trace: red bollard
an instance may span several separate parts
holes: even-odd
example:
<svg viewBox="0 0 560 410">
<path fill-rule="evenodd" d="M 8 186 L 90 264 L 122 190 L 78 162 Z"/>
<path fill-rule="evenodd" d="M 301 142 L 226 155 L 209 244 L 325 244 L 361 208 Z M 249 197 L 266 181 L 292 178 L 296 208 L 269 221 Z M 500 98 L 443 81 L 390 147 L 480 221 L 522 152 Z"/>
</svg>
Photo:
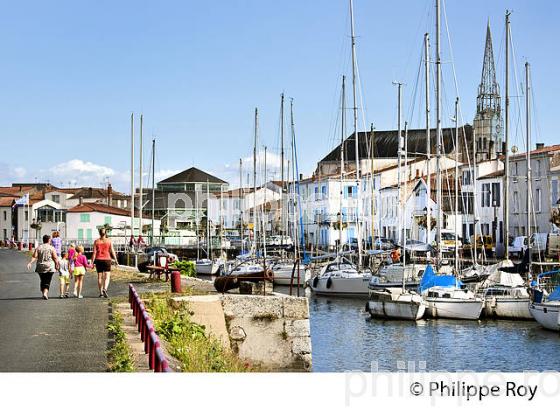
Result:
<svg viewBox="0 0 560 410">
<path fill-rule="evenodd" d="M 21 251 L 23 250 L 23 244 L 22 242 L 18 242 L 18 250 Z"/>
<path fill-rule="evenodd" d="M 28 244 L 28 250 L 31 251 L 33 250 L 33 245 L 30 241 Z"/>
<path fill-rule="evenodd" d="M 179 271 L 172 271 L 171 274 L 171 289 L 172 293 L 181 293 L 181 276 Z"/>
</svg>

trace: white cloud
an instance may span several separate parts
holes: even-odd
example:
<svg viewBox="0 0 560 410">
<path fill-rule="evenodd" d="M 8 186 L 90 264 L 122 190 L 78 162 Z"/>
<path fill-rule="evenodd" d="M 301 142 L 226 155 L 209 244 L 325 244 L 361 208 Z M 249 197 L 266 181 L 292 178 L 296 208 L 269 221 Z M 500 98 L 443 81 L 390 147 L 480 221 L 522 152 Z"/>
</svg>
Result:
<svg viewBox="0 0 560 410">
<path fill-rule="evenodd" d="M 108 167 L 77 159 L 74 159 L 54 166 L 50 168 L 50 172 L 55 176 L 81 176 L 81 177 L 90 175 L 99 178 L 111 177 L 115 174 L 114 170 Z"/>
</svg>

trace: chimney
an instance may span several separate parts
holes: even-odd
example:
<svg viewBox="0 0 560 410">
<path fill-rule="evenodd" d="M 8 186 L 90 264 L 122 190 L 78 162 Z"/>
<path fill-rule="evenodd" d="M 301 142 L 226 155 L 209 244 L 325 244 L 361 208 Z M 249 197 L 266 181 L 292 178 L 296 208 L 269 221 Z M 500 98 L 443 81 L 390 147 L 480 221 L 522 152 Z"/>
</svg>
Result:
<svg viewBox="0 0 560 410">
<path fill-rule="evenodd" d="M 536 145 L 536 149 L 539 150 L 544 148 L 545 144 L 541 142 L 537 142 Z"/>
<path fill-rule="evenodd" d="M 107 189 L 107 204 L 108 206 L 112 206 L 112 193 L 113 195 L 112 186 L 109 182 Z"/>
<path fill-rule="evenodd" d="M 89 186 L 88 191 L 89 198 L 92 198 L 93 196 L 93 189 L 94 188 L 90 187 Z"/>
<path fill-rule="evenodd" d="M 80 206 L 83 205 L 83 198 L 81 195 L 79 198 L 79 204 Z"/>
</svg>

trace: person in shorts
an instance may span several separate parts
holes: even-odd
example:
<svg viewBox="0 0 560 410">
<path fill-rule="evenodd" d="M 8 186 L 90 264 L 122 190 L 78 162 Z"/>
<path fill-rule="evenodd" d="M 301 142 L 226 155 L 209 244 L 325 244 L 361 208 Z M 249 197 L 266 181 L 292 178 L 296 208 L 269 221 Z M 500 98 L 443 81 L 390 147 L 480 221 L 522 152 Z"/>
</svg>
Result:
<svg viewBox="0 0 560 410">
<path fill-rule="evenodd" d="M 116 255 L 111 240 L 107 236 L 105 228 L 102 228 L 98 230 L 100 238 L 94 242 L 92 260 L 96 268 L 98 276 L 98 281 L 99 297 L 103 297 L 108 298 L 107 290 L 109 285 L 111 266 L 113 259 L 116 263 Z"/>
<path fill-rule="evenodd" d="M 55 249 L 50 243 L 50 235 L 44 235 L 42 239 L 43 243 L 35 248 L 31 261 L 27 265 L 28 270 L 30 270 L 33 263 L 36 261 L 36 265 L 35 272 L 40 276 L 40 288 L 43 299 L 48 300 L 48 294 L 53 274 L 59 269 L 59 261 Z"/>
<path fill-rule="evenodd" d="M 85 249 L 81 245 L 76 248 L 77 253 L 75 259 L 74 275 L 75 281 L 74 295 L 78 298 L 83 298 L 82 291 L 83 281 L 87 268 L 91 268 L 94 266 L 89 264 L 87 258 L 83 253 Z"/>
<path fill-rule="evenodd" d="M 63 252 L 62 257 L 60 261 L 60 267 L 58 272 L 59 274 L 60 288 L 59 286 L 60 294 L 59 298 L 69 298 L 69 293 L 70 281 L 71 277 L 69 267 L 68 252 Z"/>
</svg>

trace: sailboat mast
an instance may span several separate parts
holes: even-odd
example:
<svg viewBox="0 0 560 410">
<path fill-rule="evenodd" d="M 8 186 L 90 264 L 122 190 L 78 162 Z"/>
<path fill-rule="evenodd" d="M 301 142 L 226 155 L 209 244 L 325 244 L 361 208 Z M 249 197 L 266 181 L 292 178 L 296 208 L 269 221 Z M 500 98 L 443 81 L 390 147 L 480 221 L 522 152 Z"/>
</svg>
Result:
<svg viewBox="0 0 560 410">
<path fill-rule="evenodd" d="M 143 114 L 140 114 L 140 132 L 139 155 L 139 236 L 143 235 L 142 234 L 143 220 Z"/>
<path fill-rule="evenodd" d="M 253 243 L 254 251 L 256 254 L 257 248 L 257 226 L 256 203 L 257 179 L 257 153 L 258 131 L 258 110 L 259 109 L 255 108 L 254 125 L 254 136 L 253 159 Z"/>
<path fill-rule="evenodd" d="M 239 219 L 240 229 L 241 251 L 242 254 L 244 249 L 243 242 L 243 233 L 244 229 L 243 224 L 243 206 L 244 208 L 243 199 L 244 195 L 243 194 L 243 169 L 242 171 L 243 163 L 242 158 L 240 158 L 239 163 L 239 181 L 240 185 L 239 190 L 239 205 L 240 215 Z"/>
<path fill-rule="evenodd" d="M 424 37 L 425 53 L 425 111 L 426 133 L 426 186 L 427 190 L 426 203 L 426 244 L 430 244 L 431 240 L 431 163 L 431 147 L 430 124 L 430 66 L 429 37 L 429 33 L 425 33 Z"/>
<path fill-rule="evenodd" d="M 406 201 L 407 189 L 408 185 L 407 182 L 409 178 L 407 174 L 408 161 L 408 157 L 407 153 L 408 149 L 408 145 L 407 141 L 408 137 L 408 122 L 405 121 L 404 132 L 404 139 L 403 143 L 404 155 L 404 196 L 402 206 L 402 221 L 403 243 L 403 255 L 402 253 L 403 267 L 407 266 L 406 265 L 406 239 L 407 241 L 406 232 Z"/>
<path fill-rule="evenodd" d="M 360 217 L 360 164 L 359 147 L 358 124 L 357 98 L 356 83 L 356 46 L 354 27 L 353 0 L 350 0 L 350 15 L 351 35 L 352 57 L 352 77 L 353 99 L 353 126 L 355 141 L 355 155 L 356 177 L 357 198 L 356 205 L 356 228 L 358 247 L 358 268 L 361 268 L 362 262 L 362 244 L 361 240 Z"/>
<path fill-rule="evenodd" d="M 442 188 L 441 164 L 442 146 L 441 123 L 441 66 L 440 43 L 440 0 L 436 0 L 436 175 L 438 215 L 437 222 L 437 238 L 436 242 L 437 246 L 437 266 L 439 266 L 441 259 L 442 225 L 443 217 Z"/>
<path fill-rule="evenodd" d="M 153 247 L 154 244 L 154 236 L 155 214 L 155 145 L 156 141 L 154 138 L 152 141 L 152 194 L 151 225 L 151 240 L 150 242 Z M 160 229 L 161 231 L 161 224 Z"/>
<path fill-rule="evenodd" d="M 526 153 L 527 169 L 527 196 L 526 201 L 527 213 L 526 230 L 527 234 L 528 272 L 530 276 L 532 269 L 532 259 L 531 240 L 530 240 L 532 232 L 531 225 L 531 215 L 532 205 L 531 201 L 532 193 L 532 178 L 531 155 L 531 140 L 530 117 L 530 72 L 530 65 L 527 61 L 525 65 L 526 86 L 526 90 L 525 94 L 526 98 L 526 147 L 527 155 Z"/>
<path fill-rule="evenodd" d="M 459 189 L 459 137 L 458 133 L 459 129 L 458 121 L 459 119 L 459 98 L 457 97 L 455 104 L 455 174 L 454 197 L 455 219 L 454 223 L 455 227 L 455 237 L 454 241 L 455 249 L 455 261 L 454 266 L 456 276 L 459 272 L 459 257 L 458 236 L 459 228 L 458 224 L 459 214 L 459 201 L 458 197 Z"/>
<path fill-rule="evenodd" d="M 281 150 L 281 199 L 280 203 L 282 208 L 281 213 L 280 231 L 281 239 L 281 244 L 283 248 L 284 242 L 284 237 L 286 234 L 285 224 L 286 224 L 285 212 L 286 208 L 285 199 L 285 175 L 284 164 L 285 160 L 284 143 L 284 92 L 281 95 L 280 123 L 280 140 Z"/>
<path fill-rule="evenodd" d="M 339 210 L 339 250 L 342 250 L 343 225 L 343 197 L 344 183 L 343 185 L 344 177 L 344 162 L 345 156 L 344 142 L 346 131 L 345 129 L 346 125 L 346 120 L 345 116 L 346 110 L 346 106 L 345 99 L 346 101 L 345 90 L 345 82 L 346 78 L 343 74 L 342 79 L 341 106 L 341 138 L 340 161 L 340 181 Z"/>
<path fill-rule="evenodd" d="M 207 258 L 212 259 L 211 253 L 212 251 L 211 245 L 210 224 L 210 203 L 209 186 L 209 182 L 207 178 L 206 195 L 206 221 L 207 249 Z"/>
<path fill-rule="evenodd" d="M 131 236 L 134 237 L 134 202 L 135 198 L 134 191 L 134 167 L 135 163 L 134 156 L 134 113 L 131 113 L 131 171 L 131 201 L 130 205 L 131 225 Z"/>
<path fill-rule="evenodd" d="M 374 147 L 375 149 L 374 140 L 374 126 L 371 122 L 370 129 L 370 142 L 371 148 L 370 146 L 371 151 L 370 155 L 371 173 L 371 210 L 370 214 L 371 218 L 371 245 L 372 249 L 375 249 L 375 189 L 374 182 L 375 184 L 374 173 Z"/>
<path fill-rule="evenodd" d="M 504 173 L 504 185 L 503 189 L 504 195 L 503 220 L 504 225 L 503 230 L 504 234 L 503 238 L 504 250 L 504 256 L 506 260 L 509 259 L 508 241 L 509 239 L 509 56 L 510 34 L 510 12 L 506 11 L 505 20 L 506 18 L 506 29 L 505 52 L 505 143 L 504 152 L 505 156 Z M 527 147 L 527 151 L 531 148 Z"/>
<path fill-rule="evenodd" d="M 397 157 L 398 161 L 397 178 L 397 187 L 398 203 L 397 212 L 398 218 L 397 218 L 399 227 L 398 234 L 398 241 L 401 245 L 403 241 L 403 229 L 402 200 L 402 194 L 401 190 L 402 180 L 402 172 L 401 168 L 402 164 L 403 144 L 402 138 L 401 123 L 402 114 L 401 113 L 401 95 L 402 83 L 397 82 L 393 82 L 394 85 L 397 85 L 398 89 L 397 119 L 397 124 L 398 132 L 397 136 L 398 140 L 398 146 Z"/>
<path fill-rule="evenodd" d="M 477 239 L 477 222 L 478 224 L 477 215 L 477 188 L 476 184 L 477 178 L 477 156 L 476 133 L 476 128 L 473 127 L 473 139 L 472 143 L 473 155 L 472 180 L 473 192 L 473 239 L 472 248 L 473 262 L 475 266 L 478 264 L 477 251 L 478 242 Z"/>
</svg>

